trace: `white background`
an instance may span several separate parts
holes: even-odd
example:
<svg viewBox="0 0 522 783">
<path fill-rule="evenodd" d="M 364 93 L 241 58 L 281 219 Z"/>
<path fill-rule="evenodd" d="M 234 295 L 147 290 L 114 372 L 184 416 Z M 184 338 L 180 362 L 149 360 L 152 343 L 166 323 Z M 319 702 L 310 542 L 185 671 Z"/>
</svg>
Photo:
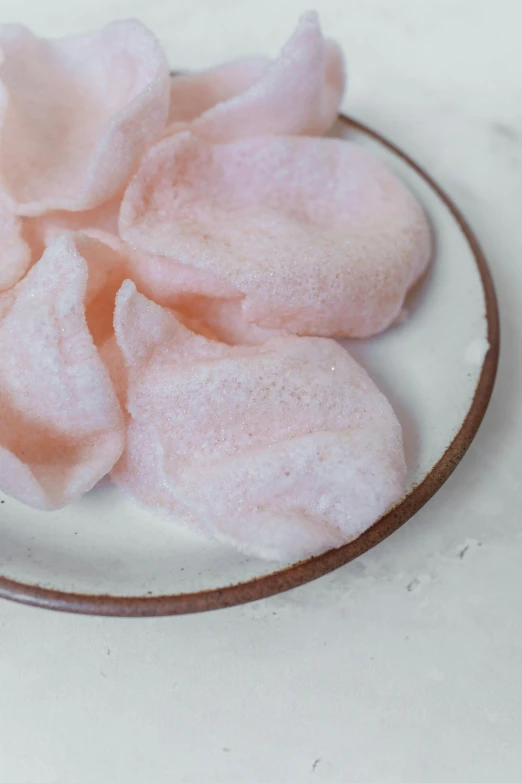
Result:
<svg viewBox="0 0 522 783">
<path fill-rule="evenodd" d="M 156 620 L 118 620 L 65 616 L 0 602 L 0 781 L 8 783 L 423 783 L 518 783 L 522 778 L 522 370 L 520 343 L 522 335 L 522 8 L 517 0 L 324 0 L 317 4 L 326 33 L 339 39 L 347 56 L 351 84 L 343 108 L 393 139 L 429 169 L 461 207 L 478 234 L 490 262 L 499 294 L 503 330 L 502 359 L 494 400 L 474 445 L 451 480 L 416 518 L 366 557 L 319 581 L 267 601 L 211 614 Z M 99 26 L 117 17 L 138 16 L 159 35 L 174 66 L 195 68 L 254 51 L 275 54 L 305 6 L 295 0 L 192 0 L 0 0 L 3 21 L 22 21 L 42 35 L 59 35 Z"/>
</svg>

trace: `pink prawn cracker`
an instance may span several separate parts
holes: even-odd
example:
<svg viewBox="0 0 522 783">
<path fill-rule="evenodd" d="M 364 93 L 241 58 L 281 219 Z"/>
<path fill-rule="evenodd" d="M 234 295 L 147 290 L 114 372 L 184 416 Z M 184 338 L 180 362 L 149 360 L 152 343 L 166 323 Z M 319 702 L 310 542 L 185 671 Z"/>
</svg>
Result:
<svg viewBox="0 0 522 783">
<path fill-rule="evenodd" d="M 22 25 L 5 25 L 0 27 L 0 173 L 3 187 L 17 213 L 26 216 L 38 215 L 51 210 L 83 211 L 91 209 L 110 199 L 122 189 L 141 156 L 163 134 L 168 114 L 170 79 L 167 61 L 155 37 L 139 21 L 116 22 L 97 32 L 48 41 L 38 38 Z"/>
<path fill-rule="evenodd" d="M 407 292 L 425 270 L 431 255 L 431 233 L 421 206 L 391 171 L 361 147 L 343 140 L 299 137 L 259 137 L 222 145 L 209 144 L 186 132 L 164 140 L 149 152 L 123 197 L 119 222 L 121 236 L 137 251 L 171 259 L 173 269 L 180 264 L 187 266 L 186 281 L 189 285 L 189 268 L 194 269 L 193 294 L 208 294 L 209 288 L 228 286 L 228 297 L 241 298 L 240 308 L 236 308 L 234 331 L 237 342 L 252 342 L 251 328 L 284 331 L 302 335 L 368 337 L 389 327 L 399 315 Z M 143 281 L 156 275 L 155 287 L 165 290 L 164 304 L 170 305 L 168 261 L 150 262 L 143 267 Z"/>
<path fill-rule="evenodd" d="M 127 406 L 129 425 L 125 452 L 111 473 L 114 482 L 141 502 L 213 538 L 227 542 L 243 552 L 268 559 L 287 560 L 305 557 L 339 545 L 357 536 L 402 496 L 405 474 L 401 428 L 388 402 L 358 364 L 334 341 L 315 338 L 277 337 L 259 346 L 225 346 L 188 331 L 171 312 L 145 299 L 128 280 L 117 296 L 114 332 L 128 372 Z"/>
<path fill-rule="evenodd" d="M 107 371 L 100 358 L 87 325 L 86 302 L 89 290 L 89 264 L 80 253 L 72 235 L 65 235 L 50 247 L 21 283 L 11 291 L 0 318 L 0 489 L 28 505 L 43 509 L 52 509 L 64 506 L 90 489 L 110 470 L 121 454 L 124 443 L 123 417 Z M 99 294 L 98 282 L 93 279 L 90 297 L 94 301 Z"/>
<path fill-rule="evenodd" d="M 6 198 L 0 196 L 0 292 L 7 290 L 19 282 L 30 266 L 32 258 L 30 245 L 26 241 L 23 235 L 23 228 L 21 220 L 14 214 L 11 207 Z"/>
<path fill-rule="evenodd" d="M 176 76 L 172 80 L 169 120 L 170 133 L 188 127 L 195 135 L 212 142 L 223 143 L 246 137 L 268 134 L 291 134 L 320 135 L 328 130 L 335 121 L 345 82 L 343 58 L 336 42 L 324 40 L 315 11 L 302 16 L 295 31 L 275 61 L 253 57 L 222 65 L 199 74 Z"/>
</svg>

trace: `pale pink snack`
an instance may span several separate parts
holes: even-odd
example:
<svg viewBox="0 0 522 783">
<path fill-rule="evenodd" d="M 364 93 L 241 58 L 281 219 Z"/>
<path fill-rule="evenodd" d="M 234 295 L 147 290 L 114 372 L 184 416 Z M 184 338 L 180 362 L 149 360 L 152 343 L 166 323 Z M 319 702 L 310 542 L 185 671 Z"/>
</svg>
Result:
<svg viewBox="0 0 522 783">
<path fill-rule="evenodd" d="M 246 58 L 202 73 L 175 77 L 172 82 L 169 121 L 171 132 L 183 130 L 189 122 L 194 135 L 215 143 L 225 143 L 241 138 L 266 134 L 291 134 L 320 135 L 328 130 L 335 121 L 345 85 L 344 65 L 341 51 L 334 41 L 324 40 L 315 11 L 302 15 L 297 28 L 275 61 L 271 62 L 263 58 Z"/>
<path fill-rule="evenodd" d="M 47 240 L 42 245 L 42 254 L 48 246 L 52 246 L 66 234 L 80 255 L 88 262 L 88 280 L 85 298 L 85 309 L 88 326 L 95 343 L 99 347 L 113 335 L 113 321 L 115 297 L 123 282 L 129 275 L 131 268 L 129 257 L 131 250 L 115 235 L 99 229 L 86 229 L 76 232 L 68 232 L 60 230 L 52 222 L 47 233 L 40 236 Z M 19 291 L 19 285 L 7 291 L 0 293 L 0 321 L 16 299 Z M 32 239 L 34 244 L 35 238 L 33 234 Z"/>
<path fill-rule="evenodd" d="M 176 74 L 171 77 L 170 100 L 169 108 L 168 127 L 175 125 L 191 122 L 220 103 L 227 101 L 244 92 L 258 82 L 265 74 L 270 64 L 270 59 L 260 56 L 252 56 L 221 64 L 213 68 L 197 73 L 188 73 Z"/>
<path fill-rule="evenodd" d="M 4 55 L 0 65 L 0 177 L 17 213 L 26 216 L 38 215 L 51 210 L 79 211 L 92 209 L 117 194 L 122 188 L 143 154 L 161 135 L 165 127 L 168 113 L 170 82 L 168 64 L 158 42 L 150 31 L 137 21 L 116 22 L 97 32 L 49 41 L 37 38 L 21 24 L 0 26 L 0 47 Z"/>
<path fill-rule="evenodd" d="M 291 560 L 306 557 L 354 539 L 399 499 L 404 489 L 405 467 L 400 426 L 389 404 L 364 371 L 339 345 L 329 339 L 287 337 L 271 339 L 261 346 L 225 346 L 194 334 L 179 323 L 173 314 L 137 293 L 134 284 L 127 280 L 117 297 L 114 331 L 128 372 L 127 410 L 130 418 L 126 449 L 111 475 L 116 484 L 132 494 L 137 500 L 213 538 L 224 540 L 245 553 L 269 559 Z"/>
<path fill-rule="evenodd" d="M 89 235 L 101 232 L 118 236 L 118 218 L 122 195 L 120 194 L 110 200 L 90 210 L 75 212 L 61 210 L 48 212 L 42 215 L 24 220 L 25 230 L 32 244 L 43 249 L 56 240 L 61 234 L 69 232 L 82 232 Z"/>
<path fill-rule="evenodd" d="M 119 239 L 110 234 L 94 230 L 89 233 L 77 233 L 72 235 L 72 239 L 79 254 L 87 261 L 89 272 L 87 288 L 85 298 L 85 312 L 89 330 L 96 346 L 100 347 L 113 336 L 113 325 L 115 301 L 117 293 L 129 273 L 129 263 L 127 249 Z"/>
<path fill-rule="evenodd" d="M 190 265 L 178 263 L 167 257 L 138 252 L 133 252 L 129 249 L 129 277 L 136 285 L 140 292 L 158 304 L 175 310 L 179 318 L 194 331 L 230 344 L 244 343 L 255 344 L 263 342 L 270 337 L 284 334 L 283 330 L 261 328 L 246 322 L 243 313 L 243 294 L 225 280 L 209 272 Z"/>
<path fill-rule="evenodd" d="M 183 132 L 156 145 L 147 155 L 124 195 L 120 215 L 120 235 L 141 252 L 159 254 L 226 282 L 242 298 L 241 311 L 247 340 L 250 325 L 305 335 L 366 337 L 386 329 L 397 319 L 406 293 L 425 270 L 431 255 L 431 234 L 423 209 L 400 181 L 386 166 L 360 147 L 344 140 L 297 137 L 258 137 L 226 145 L 212 145 Z"/>
<path fill-rule="evenodd" d="M 121 203 L 121 194 L 115 197 L 99 206 L 90 210 L 78 212 L 58 211 L 52 211 L 35 217 L 23 219 L 24 227 L 24 236 L 31 249 L 32 259 L 35 263 L 41 257 L 46 248 L 63 234 L 73 232 L 100 239 L 104 243 L 112 246 L 116 244 L 119 248 L 123 245 L 118 236 L 118 216 Z"/>
<path fill-rule="evenodd" d="M 14 286 L 14 287 L 4 291 L 0 292 L 0 322 L 9 311 L 11 308 L 17 296 L 18 286 Z"/>
<path fill-rule="evenodd" d="M 12 293 L 10 306 L 4 310 L 0 324 L 0 489 L 23 502 L 41 509 L 60 508 L 93 487 L 112 467 L 122 453 L 124 442 L 123 416 L 107 372 L 99 356 L 86 322 L 85 302 L 89 286 L 88 262 L 78 253 L 73 236 L 68 235 L 55 242 Z"/>
<path fill-rule="evenodd" d="M 14 215 L 10 206 L 6 199 L 0 193 L 0 292 L 9 289 L 23 277 L 31 263 L 31 249 L 22 236 L 22 225 L 20 219 Z"/>
</svg>

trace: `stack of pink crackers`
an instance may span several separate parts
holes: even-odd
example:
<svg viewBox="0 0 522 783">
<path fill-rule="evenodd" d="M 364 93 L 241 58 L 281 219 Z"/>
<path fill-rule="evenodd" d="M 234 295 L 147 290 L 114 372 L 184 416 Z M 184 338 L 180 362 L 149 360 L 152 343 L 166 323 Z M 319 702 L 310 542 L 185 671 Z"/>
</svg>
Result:
<svg viewBox="0 0 522 783">
<path fill-rule="evenodd" d="M 323 38 L 315 13 L 305 15 L 275 61 L 255 56 L 196 74 L 173 76 L 156 38 L 138 21 L 117 22 L 98 32 L 46 42 L 17 24 L 0 28 L 0 490 L 38 509 L 59 509 L 88 491 L 106 474 L 137 501 L 180 523 L 255 556 L 285 560 L 309 556 L 352 540 L 401 498 L 406 480 L 401 428 L 391 407 L 362 368 L 331 337 L 369 337 L 394 324 L 400 316 L 405 294 L 423 273 L 430 259 L 430 233 L 422 208 L 390 170 L 352 142 L 323 137 L 335 121 L 344 86 L 344 64 L 337 44 Z"/>
</svg>

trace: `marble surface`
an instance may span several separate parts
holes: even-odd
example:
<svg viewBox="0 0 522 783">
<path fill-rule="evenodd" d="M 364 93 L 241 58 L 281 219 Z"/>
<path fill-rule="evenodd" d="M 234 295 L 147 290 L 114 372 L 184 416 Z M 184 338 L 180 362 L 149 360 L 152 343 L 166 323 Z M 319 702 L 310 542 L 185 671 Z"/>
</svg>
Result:
<svg viewBox="0 0 522 783">
<path fill-rule="evenodd" d="M 522 778 L 522 611 L 522 535 L 521 516 L 522 410 L 520 346 L 522 335 L 522 230 L 522 93 L 519 33 L 522 13 L 518 0 L 325 0 L 317 3 L 326 32 L 337 37 L 347 54 L 351 85 L 343 108 L 396 141 L 428 168 L 454 198 L 473 225 L 489 259 L 499 295 L 503 333 L 501 366 L 493 402 L 475 443 L 455 474 L 429 505 L 393 537 L 358 561 L 308 586 L 265 601 L 212 614 L 158 620 L 132 621 L 66 616 L 0 602 L 0 780 L 12 783 L 278 783 L 438 783 L 442 780 L 458 783 L 518 783 Z M 250 51 L 275 52 L 304 6 L 294 0 L 206 0 L 69 0 L 1 0 L 0 9 L 4 21 L 22 21 L 42 34 L 57 35 L 100 25 L 116 17 L 138 15 L 159 34 L 174 66 L 200 67 Z"/>
</svg>

